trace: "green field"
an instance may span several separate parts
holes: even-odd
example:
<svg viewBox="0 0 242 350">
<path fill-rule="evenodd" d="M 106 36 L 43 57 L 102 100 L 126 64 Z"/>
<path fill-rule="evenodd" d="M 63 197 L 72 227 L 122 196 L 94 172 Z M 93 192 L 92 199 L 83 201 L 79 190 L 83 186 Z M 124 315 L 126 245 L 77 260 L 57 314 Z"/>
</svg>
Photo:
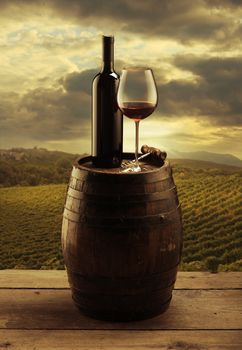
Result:
<svg viewBox="0 0 242 350">
<path fill-rule="evenodd" d="M 208 270 L 213 271 L 242 270 L 242 181 L 241 172 L 226 171 L 222 168 L 214 169 L 207 167 L 200 168 L 195 166 L 185 167 L 178 163 L 174 168 L 174 177 L 178 190 L 179 198 L 182 206 L 184 230 L 184 245 L 181 269 L 186 270 Z M 0 220 L 0 268 L 64 269 L 60 242 L 62 214 L 67 184 L 55 185 L 49 185 L 0 188 L 0 209 L 1 213 Z"/>
<path fill-rule="evenodd" d="M 62 254 L 60 248 L 60 238 L 62 214 L 66 189 L 67 185 L 42 185 L 44 186 L 14 187 L 0 189 L 0 209 L 1 213 L 0 224 L 0 229 L 1 233 L 0 238 L 0 268 L 15 268 L 58 269 L 63 268 Z"/>
</svg>

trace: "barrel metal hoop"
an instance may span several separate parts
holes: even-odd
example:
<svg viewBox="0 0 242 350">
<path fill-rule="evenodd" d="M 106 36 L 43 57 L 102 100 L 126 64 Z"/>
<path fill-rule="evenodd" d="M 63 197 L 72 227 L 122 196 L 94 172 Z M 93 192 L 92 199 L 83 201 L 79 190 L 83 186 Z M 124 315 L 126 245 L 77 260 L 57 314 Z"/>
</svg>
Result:
<svg viewBox="0 0 242 350">
<path fill-rule="evenodd" d="M 73 286 L 74 285 L 70 283 L 71 289 L 77 291 L 78 291 L 78 295 L 82 296 L 91 297 L 91 298 L 94 296 L 102 296 L 109 297 L 107 296 L 114 297 L 136 297 L 134 296 L 138 297 L 142 295 L 152 294 L 155 293 L 164 291 L 172 291 L 175 283 L 177 281 L 173 281 L 170 285 L 163 288 L 153 289 L 140 292 L 136 291 L 136 292 L 134 295 L 130 293 L 118 294 L 113 294 L 103 293 L 97 292 L 99 293 L 90 293 L 84 292 L 80 289 Z"/>
<path fill-rule="evenodd" d="M 123 199 L 128 202 L 131 203 L 137 203 L 141 202 L 154 201 L 162 199 L 169 199 L 171 198 L 170 193 L 174 192 L 176 195 L 176 192 L 177 188 L 175 184 L 174 186 L 168 189 L 161 192 L 147 193 L 148 194 L 140 193 L 134 194 L 132 195 L 123 193 L 121 194 L 112 195 L 104 194 L 98 195 L 85 193 L 69 187 L 68 194 L 71 197 L 79 200 L 84 199 L 89 202 L 96 202 L 100 203 L 100 201 L 104 201 L 102 202 L 108 201 L 110 204 L 110 201 L 115 201 L 113 202 L 119 201 Z"/>
<path fill-rule="evenodd" d="M 164 226 L 170 224 L 169 217 L 174 213 L 180 209 L 180 203 L 174 210 L 167 212 L 153 215 L 143 216 L 127 217 L 123 216 L 119 217 L 102 217 L 82 215 L 72 211 L 65 207 L 63 216 L 68 220 L 75 222 L 79 222 L 91 227 L 108 227 L 112 229 L 115 228 L 137 227 L 137 225 L 142 226 L 148 226 L 153 224 L 156 225 L 160 225 Z"/>
<path fill-rule="evenodd" d="M 123 277 L 116 277 L 115 279 L 125 282 L 136 278 L 138 279 L 147 280 L 157 278 L 163 278 L 167 275 L 169 278 L 172 272 L 173 273 L 177 273 L 177 268 L 178 270 L 179 263 L 175 264 L 177 265 L 172 266 L 169 270 L 165 270 L 161 272 L 157 273 L 152 273 L 145 275 L 142 276 L 138 275 Z M 93 276 L 91 275 L 89 276 L 81 274 L 79 271 L 75 271 L 68 267 L 66 272 L 70 271 L 70 273 L 79 275 L 82 278 L 91 278 L 95 279 L 96 278 L 105 280 L 110 279 L 114 280 L 113 279 L 113 277 L 107 276 L 98 275 Z"/>
<path fill-rule="evenodd" d="M 71 176 L 73 179 L 83 181 L 83 182 L 86 181 L 88 175 L 88 182 L 90 183 L 98 181 L 95 179 L 92 180 L 88 173 L 87 169 L 86 172 L 87 173 L 82 174 L 82 172 L 79 168 L 73 168 Z M 136 184 L 149 184 L 154 183 L 167 181 L 172 179 L 172 177 L 169 173 L 169 176 L 157 179 L 158 178 L 153 178 L 149 179 L 148 177 L 145 181 L 136 181 Z M 125 181 L 123 184 L 129 183 L 130 180 L 131 179 L 126 179 L 129 180 L 129 181 Z M 108 175 L 119 175 L 117 174 L 109 173 L 111 174 L 105 174 Z M 93 173 L 96 174 L 98 173 Z M 75 171 L 73 170 L 75 169 Z M 120 183 L 122 183 L 121 181 Z"/>
</svg>

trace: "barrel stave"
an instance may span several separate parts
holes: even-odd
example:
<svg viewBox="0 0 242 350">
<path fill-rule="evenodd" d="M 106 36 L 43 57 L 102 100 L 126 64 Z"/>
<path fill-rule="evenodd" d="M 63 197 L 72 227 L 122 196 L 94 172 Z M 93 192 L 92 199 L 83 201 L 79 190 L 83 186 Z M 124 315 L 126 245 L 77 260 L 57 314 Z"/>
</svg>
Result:
<svg viewBox="0 0 242 350">
<path fill-rule="evenodd" d="M 145 275 L 151 273 L 165 271 L 179 263 L 180 259 L 181 242 L 179 234 L 179 223 L 169 223 L 160 227 L 156 227 L 151 231 L 149 227 L 135 227 L 128 230 L 121 229 L 88 227 L 84 224 L 70 222 L 68 229 L 71 233 L 65 245 L 64 255 L 70 269 L 74 271 L 78 271 L 83 274 L 93 274 L 112 277 L 121 276 Z M 78 233 L 83 230 L 82 236 Z"/>
</svg>

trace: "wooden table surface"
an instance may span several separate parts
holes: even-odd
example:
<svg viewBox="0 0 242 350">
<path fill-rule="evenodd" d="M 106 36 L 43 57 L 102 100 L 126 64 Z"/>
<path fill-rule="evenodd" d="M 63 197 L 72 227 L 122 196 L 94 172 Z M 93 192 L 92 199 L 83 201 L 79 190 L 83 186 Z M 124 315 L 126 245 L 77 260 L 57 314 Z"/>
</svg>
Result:
<svg viewBox="0 0 242 350">
<path fill-rule="evenodd" d="M 99 349 L 116 350 L 132 349 L 139 350 L 149 349 L 186 350 L 223 349 L 242 349 L 242 272 L 228 272 L 213 274 L 206 272 L 179 272 L 171 304 L 167 312 L 157 317 L 143 321 L 124 323 L 112 323 L 95 320 L 82 315 L 76 308 L 72 301 L 65 271 L 25 270 L 0 270 L 0 349 L 25 349 L 42 349 L 95 350 Z"/>
</svg>

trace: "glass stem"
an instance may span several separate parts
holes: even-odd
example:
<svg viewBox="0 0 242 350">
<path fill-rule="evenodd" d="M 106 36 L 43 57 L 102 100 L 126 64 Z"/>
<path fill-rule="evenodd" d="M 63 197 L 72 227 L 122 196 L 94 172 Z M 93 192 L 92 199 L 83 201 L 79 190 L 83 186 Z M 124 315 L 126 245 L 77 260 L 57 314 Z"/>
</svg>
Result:
<svg viewBox="0 0 242 350">
<path fill-rule="evenodd" d="M 135 165 L 138 169 L 139 165 L 138 157 L 139 143 L 139 121 L 135 121 Z"/>
</svg>

